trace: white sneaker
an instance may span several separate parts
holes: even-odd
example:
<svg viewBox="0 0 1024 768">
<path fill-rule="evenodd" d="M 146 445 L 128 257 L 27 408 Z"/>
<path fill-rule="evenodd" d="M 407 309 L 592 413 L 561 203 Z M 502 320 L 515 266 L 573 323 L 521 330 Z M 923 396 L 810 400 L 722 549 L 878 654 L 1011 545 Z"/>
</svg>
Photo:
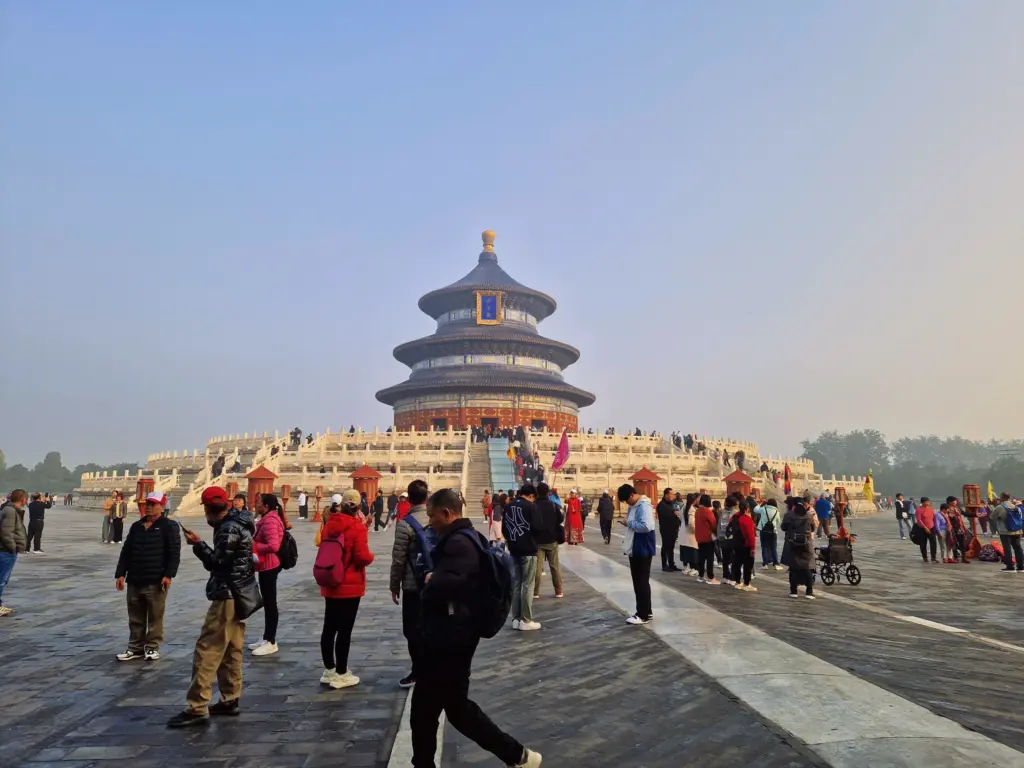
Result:
<svg viewBox="0 0 1024 768">
<path fill-rule="evenodd" d="M 708 579 L 704 581 L 705 584 L 710 585 L 718 585 L 722 583 L 716 579 L 712 578 L 713 579 Z"/>
<path fill-rule="evenodd" d="M 812 600 L 816 599 L 814 595 L 809 594 L 804 596 L 806 597 L 804 598 L 811 600 Z"/>
<path fill-rule="evenodd" d="M 785 570 L 785 566 L 781 565 L 775 565 L 773 569 L 777 571 L 781 571 Z"/>
<path fill-rule="evenodd" d="M 344 674 L 336 674 L 335 678 L 329 683 L 330 687 L 334 689 L 340 689 L 354 686 L 359 684 L 360 679 L 347 670 Z"/>
<path fill-rule="evenodd" d="M 768 570 L 772 567 L 770 565 L 766 564 L 765 563 L 762 567 L 762 570 Z"/>
<path fill-rule="evenodd" d="M 142 653 L 138 653 L 131 650 L 127 650 L 117 655 L 117 660 L 124 662 L 144 659 L 144 655 Z"/>
<path fill-rule="evenodd" d="M 160 653 L 158 649 L 146 649 L 144 652 L 145 659 L 149 661 L 154 661 L 160 659 Z"/>
<path fill-rule="evenodd" d="M 248 649 L 254 651 L 262 646 L 267 644 L 266 640 L 261 639 L 259 641 L 249 644 Z"/>
<path fill-rule="evenodd" d="M 326 685 L 330 685 L 339 675 L 335 670 L 325 669 L 320 679 L 320 684 Z"/>
<path fill-rule="evenodd" d="M 697 580 L 699 584 L 700 583 L 705 583 L 705 578 L 699 576 Z"/>
<path fill-rule="evenodd" d="M 797 598 L 800 596 L 796 593 L 790 593 L 789 596 L 791 598 Z"/>
<path fill-rule="evenodd" d="M 44 551 L 40 549 L 32 551 L 35 554 L 45 554 L 45 551 Z"/>
<path fill-rule="evenodd" d="M 519 631 L 535 631 L 541 629 L 541 624 L 535 621 L 520 621 Z"/>
<path fill-rule="evenodd" d="M 638 615 L 634 614 L 626 619 L 627 623 L 633 625 L 644 625 L 649 623 L 650 619 L 641 619 Z"/>
<path fill-rule="evenodd" d="M 269 642 L 253 650 L 253 656 L 263 656 L 275 654 L 280 650 L 277 644 Z"/>
<path fill-rule="evenodd" d="M 519 619 L 514 619 L 512 623 L 512 629 L 515 630 L 519 630 L 522 623 Z"/>
<path fill-rule="evenodd" d="M 538 753 L 526 749 L 523 762 L 519 763 L 515 768 L 539 768 L 542 764 L 542 755 Z"/>
<path fill-rule="evenodd" d="M 750 585 L 743 586 L 743 590 L 749 592 L 755 592 L 755 593 L 759 591 L 758 588 L 754 587 Z"/>
<path fill-rule="evenodd" d="M 13 613 L 13 609 L 5 606 L 0 606 L 0 617 L 9 615 Z"/>
</svg>

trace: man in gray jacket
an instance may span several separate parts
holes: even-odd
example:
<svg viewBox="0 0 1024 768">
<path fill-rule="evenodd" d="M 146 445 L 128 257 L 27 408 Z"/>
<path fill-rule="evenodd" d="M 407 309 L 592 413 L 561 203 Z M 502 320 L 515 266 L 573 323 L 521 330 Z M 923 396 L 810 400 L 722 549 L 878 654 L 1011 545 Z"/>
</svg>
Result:
<svg viewBox="0 0 1024 768">
<path fill-rule="evenodd" d="M 14 568 L 18 554 L 26 552 L 28 539 L 24 519 L 24 510 L 28 496 L 26 490 L 18 489 L 11 493 L 10 500 L 0 507 L 0 617 L 9 615 L 13 612 L 12 609 L 3 605 L 3 592 Z"/>
<path fill-rule="evenodd" d="M 1004 572 L 1024 572 L 1024 552 L 1022 546 L 1022 515 L 1008 493 L 1002 493 L 1000 502 L 993 510 L 990 516 L 993 533 L 998 533 L 1004 552 Z"/>
<path fill-rule="evenodd" d="M 415 685 L 418 669 L 422 662 L 421 613 L 420 595 L 426 573 L 430 571 L 430 551 L 424 553 L 421 540 L 427 543 L 428 548 L 432 548 L 436 533 L 429 527 L 426 503 L 429 495 L 428 485 L 423 480 L 415 480 L 408 485 L 407 494 L 411 509 L 396 526 L 390 573 L 390 589 L 393 601 L 397 606 L 401 595 L 403 633 L 408 643 L 411 665 L 411 672 L 399 681 L 400 688 L 409 688 Z M 415 531 L 418 526 L 422 533 Z"/>
</svg>

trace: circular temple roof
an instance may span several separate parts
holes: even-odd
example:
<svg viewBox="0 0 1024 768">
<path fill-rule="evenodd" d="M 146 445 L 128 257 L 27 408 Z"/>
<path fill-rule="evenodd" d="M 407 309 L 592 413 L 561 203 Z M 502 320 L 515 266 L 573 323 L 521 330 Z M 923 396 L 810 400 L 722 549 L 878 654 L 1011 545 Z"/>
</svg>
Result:
<svg viewBox="0 0 1024 768">
<path fill-rule="evenodd" d="M 504 292 L 507 297 L 513 297 L 514 306 L 527 310 L 540 321 L 549 316 L 556 310 L 557 304 L 554 299 L 546 294 L 523 285 L 511 277 L 499 266 L 493 246 L 495 235 L 493 231 L 487 230 L 482 235 L 484 246 L 479 256 L 477 266 L 461 279 L 447 286 L 427 293 L 419 300 L 418 307 L 434 319 L 449 310 L 475 306 L 475 290 L 495 290 Z"/>
<path fill-rule="evenodd" d="M 563 369 L 578 361 L 580 354 L 576 347 L 531 333 L 491 327 L 471 327 L 460 328 L 457 334 L 437 334 L 404 343 L 395 348 L 393 354 L 398 361 L 410 366 L 426 358 L 468 354 L 486 354 L 536 356 L 556 363 Z"/>
<path fill-rule="evenodd" d="M 526 392 L 564 398 L 573 402 L 580 407 L 591 405 L 597 399 L 593 394 L 545 374 L 534 374 L 522 371 L 486 370 L 467 371 L 454 369 L 433 369 L 429 377 L 420 377 L 377 392 L 376 400 L 392 406 L 400 399 L 421 395 L 450 392 L 456 390 L 479 392 Z"/>
</svg>

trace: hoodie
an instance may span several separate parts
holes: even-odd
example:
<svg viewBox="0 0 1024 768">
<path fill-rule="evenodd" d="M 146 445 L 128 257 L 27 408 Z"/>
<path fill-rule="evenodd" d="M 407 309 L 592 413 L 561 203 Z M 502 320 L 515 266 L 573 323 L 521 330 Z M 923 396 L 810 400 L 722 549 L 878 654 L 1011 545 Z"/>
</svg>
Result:
<svg viewBox="0 0 1024 768">
<path fill-rule="evenodd" d="M 656 524 L 654 511 L 649 498 L 645 494 L 638 499 L 636 504 L 629 507 L 626 519 L 626 527 L 633 531 L 631 551 L 624 550 L 624 554 L 633 557 L 653 557 L 656 553 Z"/>
<path fill-rule="evenodd" d="M 374 562 L 374 556 L 368 548 L 368 536 L 366 527 L 357 517 L 343 513 L 334 513 L 329 516 L 324 527 L 322 539 L 331 539 L 344 535 L 342 557 L 345 567 L 344 580 L 338 587 L 320 587 L 321 595 L 326 598 L 339 599 L 360 598 L 366 595 L 366 567 Z"/>
</svg>

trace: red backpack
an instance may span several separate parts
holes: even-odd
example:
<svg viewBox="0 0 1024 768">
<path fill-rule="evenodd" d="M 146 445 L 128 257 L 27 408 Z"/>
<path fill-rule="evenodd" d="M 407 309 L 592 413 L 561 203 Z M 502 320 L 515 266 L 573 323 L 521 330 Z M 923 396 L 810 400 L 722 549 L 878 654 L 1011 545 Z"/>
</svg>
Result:
<svg viewBox="0 0 1024 768">
<path fill-rule="evenodd" d="M 345 579 L 344 546 L 344 534 L 340 534 L 335 538 L 322 538 L 313 567 L 313 573 L 316 583 L 323 588 L 333 589 L 342 585 Z"/>
</svg>

